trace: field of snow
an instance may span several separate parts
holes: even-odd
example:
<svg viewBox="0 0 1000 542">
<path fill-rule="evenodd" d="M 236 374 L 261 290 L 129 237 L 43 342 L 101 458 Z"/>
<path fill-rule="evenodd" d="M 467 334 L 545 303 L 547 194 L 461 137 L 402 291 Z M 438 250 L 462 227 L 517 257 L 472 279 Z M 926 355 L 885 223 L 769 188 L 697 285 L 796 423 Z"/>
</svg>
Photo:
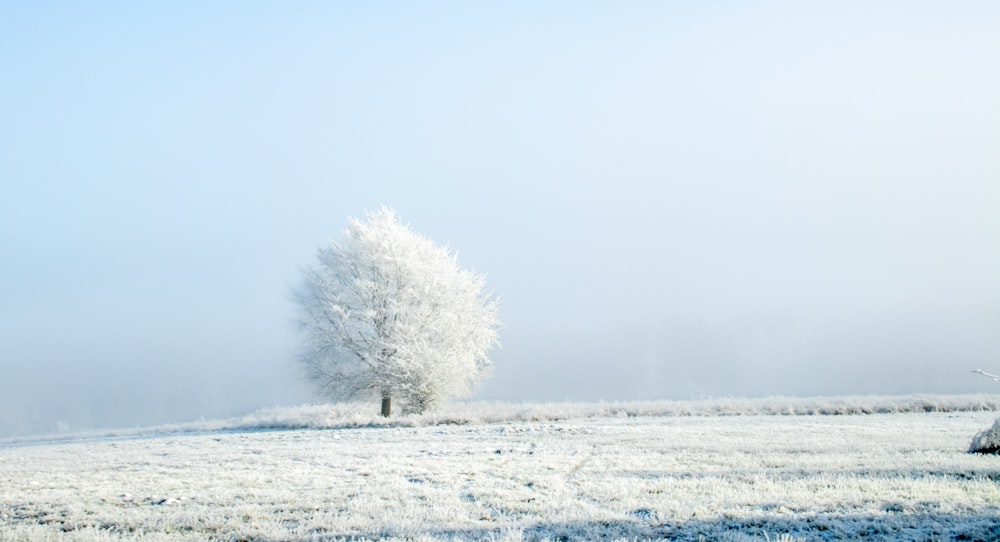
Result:
<svg viewBox="0 0 1000 542">
<path fill-rule="evenodd" d="M 434 416 L 381 420 L 348 407 L 320 406 L 265 411 L 242 418 L 160 428 L 0 440 L 0 540 L 325 540 L 347 538 L 537 540 L 616 539 L 747 540 L 1000 540 L 1000 457 L 966 454 L 970 438 L 997 418 L 996 395 L 959 397 L 790 399 L 573 405 L 461 405 Z"/>
</svg>

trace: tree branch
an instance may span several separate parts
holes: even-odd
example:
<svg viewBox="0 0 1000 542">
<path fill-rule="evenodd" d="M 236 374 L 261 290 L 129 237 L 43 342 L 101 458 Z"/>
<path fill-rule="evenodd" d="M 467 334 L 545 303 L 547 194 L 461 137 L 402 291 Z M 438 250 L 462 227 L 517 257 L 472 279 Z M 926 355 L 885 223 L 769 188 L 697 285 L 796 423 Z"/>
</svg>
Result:
<svg viewBox="0 0 1000 542">
<path fill-rule="evenodd" d="M 1000 376 L 992 374 L 986 372 L 981 369 L 977 369 L 970 372 L 980 374 L 986 377 L 990 378 L 994 381 L 1000 381 Z"/>
</svg>

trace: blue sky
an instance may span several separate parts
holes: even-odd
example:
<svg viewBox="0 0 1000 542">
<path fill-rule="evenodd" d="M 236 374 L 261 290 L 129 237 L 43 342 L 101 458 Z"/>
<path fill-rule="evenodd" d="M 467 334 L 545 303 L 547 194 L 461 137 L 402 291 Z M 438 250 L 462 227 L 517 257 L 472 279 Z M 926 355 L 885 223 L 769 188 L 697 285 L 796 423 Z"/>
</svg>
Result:
<svg viewBox="0 0 1000 542">
<path fill-rule="evenodd" d="M 858 2 L 506 2 L 489 5 L 454 2 L 370 3 L 318 2 L 6 3 L 0 14 L 0 434 L 179 421 L 317 400 L 297 377 L 291 289 L 319 245 L 341 235 L 348 217 L 390 204 L 414 229 L 459 251 L 461 263 L 489 275 L 489 285 L 503 300 L 503 348 L 495 353 L 496 372 L 478 397 L 515 400 L 620 400 L 720 395 L 999 392 L 967 371 L 1000 367 L 1000 68 L 1000 6 L 991 2 Z"/>
</svg>

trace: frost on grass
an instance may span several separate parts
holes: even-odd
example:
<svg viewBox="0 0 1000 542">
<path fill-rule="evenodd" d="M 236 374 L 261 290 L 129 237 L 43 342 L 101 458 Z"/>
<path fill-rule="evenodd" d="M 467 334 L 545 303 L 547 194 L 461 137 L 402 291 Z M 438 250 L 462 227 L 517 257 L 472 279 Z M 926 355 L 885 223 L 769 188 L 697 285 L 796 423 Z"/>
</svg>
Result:
<svg viewBox="0 0 1000 542">
<path fill-rule="evenodd" d="M 988 454 L 1000 454 L 1000 419 L 997 419 L 991 428 L 977 433 L 973 438 L 969 448 L 969 453 Z"/>
<path fill-rule="evenodd" d="M 613 540 L 727 540 L 733 542 L 776 540 L 1000 540 L 1000 467 L 993 458 L 963 453 L 970 434 L 996 417 L 994 412 L 935 413 L 858 416 L 601 416 L 554 420 L 322 429 L 211 431 L 138 437 L 21 444 L 2 448 L 4 461 L 0 466 L 0 540 L 148 541 L 153 540 Z"/>
</svg>

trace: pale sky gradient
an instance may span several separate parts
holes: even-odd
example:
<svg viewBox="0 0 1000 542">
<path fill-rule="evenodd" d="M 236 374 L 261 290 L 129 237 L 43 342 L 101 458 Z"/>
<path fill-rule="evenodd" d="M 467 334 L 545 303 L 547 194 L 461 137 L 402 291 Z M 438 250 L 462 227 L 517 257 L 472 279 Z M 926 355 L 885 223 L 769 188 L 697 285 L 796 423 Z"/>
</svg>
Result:
<svg viewBox="0 0 1000 542">
<path fill-rule="evenodd" d="M 496 373 L 476 397 L 513 400 L 624 400 L 728 395 L 1000 392 L 970 369 L 1000 369 L 1000 2 L 876 2 L 157 2 L 6 2 L 0 15 L 0 435 L 183 421 L 316 401 L 297 375 L 291 289 L 317 246 L 341 235 L 348 217 L 390 204 L 414 229 L 459 251 L 462 264 L 489 275 L 489 286 L 503 298 L 503 348 L 495 353 Z"/>
</svg>

